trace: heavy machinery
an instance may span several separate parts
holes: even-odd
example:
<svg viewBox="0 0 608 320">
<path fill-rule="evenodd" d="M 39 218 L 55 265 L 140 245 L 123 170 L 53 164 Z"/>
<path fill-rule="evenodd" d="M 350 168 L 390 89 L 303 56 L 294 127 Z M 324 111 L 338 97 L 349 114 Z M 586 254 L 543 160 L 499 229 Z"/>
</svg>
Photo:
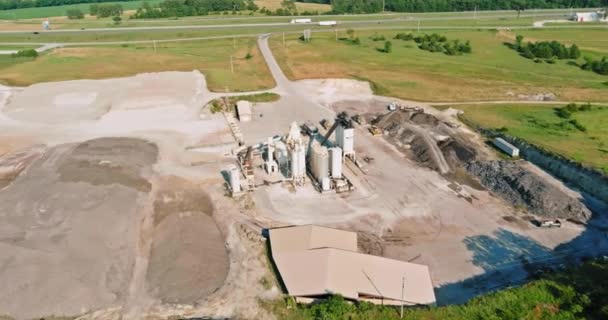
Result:
<svg viewBox="0 0 608 320">
<path fill-rule="evenodd" d="M 382 134 L 382 132 L 377 126 L 373 125 L 371 126 L 370 126 L 369 130 L 373 137 L 374 136 L 381 136 Z"/>
</svg>

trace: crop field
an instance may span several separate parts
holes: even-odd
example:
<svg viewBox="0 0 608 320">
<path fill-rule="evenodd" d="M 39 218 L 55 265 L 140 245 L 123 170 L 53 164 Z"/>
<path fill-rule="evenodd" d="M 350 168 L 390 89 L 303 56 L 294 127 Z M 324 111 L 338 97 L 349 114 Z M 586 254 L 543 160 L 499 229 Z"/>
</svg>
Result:
<svg viewBox="0 0 608 320">
<path fill-rule="evenodd" d="M 590 111 L 579 111 L 572 114 L 570 118 L 566 119 L 557 116 L 555 109 L 564 105 L 537 105 L 515 104 L 505 104 L 503 105 L 459 105 L 454 107 L 464 111 L 464 118 L 483 127 L 496 129 L 505 128 L 508 134 L 520 138 L 581 163 L 597 168 L 608 174 L 608 127 L 606 123 L 608 116 L 608 107 L 602 106 L 593 106 Z M 583 126 L 587 131 L 582 131 L 572 124 L 570 120 L 575 120 Z"/>
<path fill-rule="evenodd" d="M 99 79 L 129 76 L 147 72 L 200 70 L 206 76 L 210 90 L 221 91 L 243 91 L 258 90 L 273 87 L 274 83 L 253 38 L 235 40 L 233 49 L 233 40 L 216 40 L 205 42 L 188 42 L 157 44 L 156 52 L 151 44 L 99 47 L 80 47 L 57 49 L 42 55 L 34 60 L 30 59 L 16 59 L 9 56 L 0 56 L 0 82 L 11 85 L 23 86 L 41 82 L 81 79 Z M 234 73 L 231 72 L 230 59 L 233 55 Z M 250 58 L 246 57 L 248 53 L 252 54 Z"/>
<path fill-rule="evenodd" d="M 356 31 L 354 36 L 360 39 L 360 45 L 338 40 L 334 33 L 314 34 L 310 43 L 304 43 L 295 36 L 289 36 L 284 46 L 281 37 L 272 37 L 271 47 L 284 71 L 292 79 L 321 78 L 356 78 L 372 80 L 377 94 L 427 101 L 461 101 L 512 100 L 514 96 L 552 92 L 562 101 L 608 101 L 608 77 L 595 74 L 571 65 L 564 59 L 555 64 L 537 63 L 519 56 L 516 52 L 503 44 L 514 40 L 515 32 L 490 30 L 486 31 L 450 31 L 432 30 L 425 33 L 437 32 L 448 38 L 471 42 L 472 54 L 452 56 L 420 50 L 415 42 L 392 39 L 400 30 Z M 384 41 L 374 41 L 370 39 L 374 34 L 383 36 L 392 42 L 392 53 L 384 53 L 377 50 L 384 45 Z M 604 39 L 605 29 L 585 29 L 585 39 Z M 337 38 L 347 38 L 345 31 L 340 30 Z M 550 38 L 560 30 L 550 30 L 546 37 Z M 568 32 L 572 42 L 576 40 L 576 32 Z M 543 31 L 534 31 L 536 35 L 543 35 Z"/>
<path fill-rule="evenodd" d="M 11 20 L 24 19 L 43 18 L 65 16 L 66 10 L 76 8 L 81 9 L 86 15 L 89 11 L 90 3 L 82 3 L 80 4 L 67 5 L 48 7 L 27 8 L 8 10 L 0 10 L 0 20 Z M 122 5 L 124 10 L 134 10 L 140 7 L 143 1 L 125 1 L 123 2 L 109 2 L 112 3 L 118 3 Z M 147 2 L 153 3 L 160 2 L 160 0 L 151 0 Z"/>
</svg>

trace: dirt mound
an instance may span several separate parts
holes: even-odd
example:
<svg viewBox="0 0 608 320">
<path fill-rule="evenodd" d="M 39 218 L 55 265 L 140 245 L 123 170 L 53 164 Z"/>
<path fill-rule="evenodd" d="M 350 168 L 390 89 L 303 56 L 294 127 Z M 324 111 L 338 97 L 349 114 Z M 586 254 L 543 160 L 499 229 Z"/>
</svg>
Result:
<svg viewBox="0 0 608 320">
<path fill-rule="evenodd" d="M 122 303 L 128 294 L 137 249 L 140 203 L 148 197 L 138 185 L 149 183 L 140 174 L 150 170 L 156 158 L 156 147 L 142 140 L 114 138 L 92 140 L 84 143 L 61 145 L 44 150 L 37 156 L 39 149 L 25 150 L 24 154 L 32 155 L 32 161 L 18 161 L 25 166 L 12 183 L 0 192 L 0 248 L 0 283 L 4 284 L 0 295 L 0 309 L 2 313 L 21 318 L 38 318 L 51 315 L 77 315 L 88 310 L 93 310 Z M 109 165 L 99 165 L 104 161 L 110 161 L 121 167 L 119 176 Z M 124 176 L 137 179 L 139 184 L 123 183 Z"/>
<path fill-rule="evenodd" d="M 432 115 L 426 113 L 420 112 L 419 113 L 415 113 L 411 116 L 410 120 L 414 123 L 420 125 L 424 125 L 428 126 L 437 127 L 440 123 L 440 122 L 437 118 Z"/>
<path fill-rule="evenodd" d="M 478 152 L 464 141 L 458 137 L 450 136 L 451 137 L 438 143 L 439 147 L 444 155 L 445 159 L 448 161 L 449 165 L 453 168 L 466 166 L 466 164 L 477 159 L 478 155 Z"/>
<path fill-rule="evenodd" d="M 163 182 L 161 189 L 155 194 L 154 209 L 154 236 L 146 278 L 147 283 L 152 295 L 166 303 L 190 304 L 195 303 L 216 290 L 222 285 L 227 275 L 229 267 L 228 255 L 224 243 L 223 237 L 215 223 L 212 217 L 213 207 L 211 200 L 201 187 L 179 178 L 171 178 Z"/>
<path fill-rule="evenodd" d="M 591 211 L 579 200 L 567 194 L 538 175 L 526 169 L 516 161 L 507 161 L 497 160 L 495 161 L 471 162 L 467 167 L 468 171 L 479 179 L 482 185 L 515 206 L 523 207 L 533 213 L 550 218 L 570 219 L 583 222 L 588 220 L 591 216 Z"/>
<path fill-rule="evenodd" d="M 80 182 L 85 182 L 95 185 L 108 185 L 116 183 L 145 192 L 150 192 L 151 184 L 142 176 L 141 168 L 149 166 L 156 162 L 158 154 L 158 149 L 155 145 L 140 139 L 126 138 L 100 138 L 81 143 L 71 152 L 64 156 L 58 170 L 63 181 Z"/>
<path fill-rule="evenodd" d="M 425 166 L 444 173 L 463 167 L 470 161 L 475 160 L 479 154 L 474 148 L 468 145 L 466 141 L 452 130 L 446 130 L 446 125 L 434 116 L 426 113 L 412 110 L 400 110 L 380 115 L 373 123 L 387 133 L 390 142 L 410 154 L 413 159 Z"/>
</svg>

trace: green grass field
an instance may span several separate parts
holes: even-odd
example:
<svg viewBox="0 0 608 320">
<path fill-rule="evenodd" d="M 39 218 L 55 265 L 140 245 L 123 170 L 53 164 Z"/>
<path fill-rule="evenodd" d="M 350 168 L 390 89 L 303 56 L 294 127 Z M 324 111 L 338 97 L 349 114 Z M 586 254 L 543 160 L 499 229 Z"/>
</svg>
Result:
<svg viewBox="0 0 608 320">
<path fill-rule="evenodd" d="M 0 44 L 0 50 L 15 50 L 32 49 L 36 48 L 39 46 L 33 45 L 6 45 Z"/>
<path fill-rule="evenodd" d="M 34 60 L 30 59 L 16 59 L 9 56 L 0 56 L 0 82 L 10 85 L 23 86 L 41 82 L 81 79 L 99 79 L 129 76 L 146 72 L 201 70 L 205 75 L 211 90 L 220 91 L 246 91 L 266 89 L 274 86 L 274 82 L 258 49 L 254 38 L 236 39 L 234 49 L 232 40 L 216 40 L 204 42 L 188 42 L 157 44 L 156 53 L 151 44 L 103 47 L 79 47 L 58 49 L 42 55 Z M 230 72 L 230 55 L 233 55 L 234 73 Z M 247 60 L 246 53 L 251 53 L 252 57 Z"/>
<path fill-rule="evenodd" d="M 424 101 L 463 101 L 510 100 L 512 95 L 554 92 L 562 101 L 608 101 L 608 77 L 581 70 L 563 60 L 553 65 L 545 63 L 535 63 L 531 60 L 523 58 L 502 43 L 512 41 L 516 33 L 508 31 L 446 31 L 436 30 L 428 32 L 437 32 L 451 39 L 470 40 L 473 50 L 471 55 L 452 56 L 420 50 L 414 41 L 393 40 L 394 35 L 402 30 L 356 31 L 362 45 L 353 45 L 343 41 L 336 41 L 336 34 L 313 34 L 311 43 L 304 43 L 293 36 L 289 36 L 284 47 L 281 37 L 272 37 L 271 47 L 285 73 L 292 79 L 321 78 L 361 78 L 373 81 L 380 94 Z M 606 31 L 599 29 L 580 30 L 549 30 L 529 31 L 525 33 L 550 38 L 562 31 L 562 39 L 576 42 L 584 34 L 584 39 L 604 39 Z M 392 41 L 393 51 L 387 54 L 375 50 L 383 46 L 383 42 L 375 42 L 368 38 L 375 33 L 383 35 Z M 346 37 L 346 33 L 342 31 L 337 36 Z"/>
<path fill-rule="evenodd" d="M 525 140 L 531 143 L 576 161 L 598 169 L 608 174 L 608 107 L 593 106 L 591 111 L 580 111 L 575 113 L 570 117 L 584 126 L 588 131 L 583 132 L 569 123 L 567 119 L 560 118 L 556 115 L 555 108 L 562 105 L 541 105 L 505 104 L 503 105 L 459 105 L 454 107 L 464 111 L 464 119 L 486 128 L 491 128 L 495 129 L 506 128 L 508 134 Z"/>
<path fill-rule="evenodd" d="M 70 9 L 77 8 L 81 10 L 86 14 L 89 12 L 90 3 L 84 3 L 80 4 L 67 5 L 48 7 L 28 8 L 8 10 L 0 10 L 0 20 L 34 19 L 35 18 L 47 18 L 52 17 L 65 16 L 67 10 Z M 110 2 L 113 3 L 118 3 L 122 5 L 124 10 L 134 10 L 140 7 L 143 1 L 127 1 L 125 2 Z M 160 0 L 150 0 L 149 3 L 153 3 L 160 2 Z"/>
</svg>

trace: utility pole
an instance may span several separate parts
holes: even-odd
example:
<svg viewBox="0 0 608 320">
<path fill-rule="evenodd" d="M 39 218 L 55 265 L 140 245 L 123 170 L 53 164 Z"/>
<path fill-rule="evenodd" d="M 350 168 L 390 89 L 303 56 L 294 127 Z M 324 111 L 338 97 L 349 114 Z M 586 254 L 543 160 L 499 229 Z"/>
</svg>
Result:
<svg viewBox="0 0 608 320">
<path fill-rule="evenodd" d="M 338 40 L 338 29 L 335 29 L 335 38 L 337 42 Z"/>
<path fill-rule="evenodd" d="M 234 73 L 233 57 L 231 54 L 230 59 L 231 69 L 231 73 Z"/>
<path fill-rule="evenodd" d="M 477 6 L 475 6 L 474 11 L 474 19 L 477 19 Z"/>
<path fill-rule="evenodd" d="M 156 40 L 153 40 L 154 53 L 158 52 L 157 51 L 156 42 Z"/>
<path fill-rule="evenodd" d="M 401 300 L 401 305 L 400 316 L 401 320 L 403 318 L 404 310 L 404 294 L 405 278 L 406 277 L 402 276 L 402 283 Z"/>
<path fill-rule="evenodd" d="M 385 11 L 385 0 L 383 0 L 382 3 L 382 13 L 386 12 Z"/>
<path fill-rule="evenodd" d="M 282 33 L 282 39 L 283 45 L 285 48 L 285 32 Z"/>
</svg>

